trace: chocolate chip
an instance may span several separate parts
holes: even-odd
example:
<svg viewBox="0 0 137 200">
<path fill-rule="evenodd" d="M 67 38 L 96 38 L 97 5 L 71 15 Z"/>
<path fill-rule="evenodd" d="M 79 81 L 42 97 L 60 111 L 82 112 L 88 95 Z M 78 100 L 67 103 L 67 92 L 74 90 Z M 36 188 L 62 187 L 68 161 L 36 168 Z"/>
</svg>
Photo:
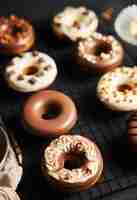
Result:
<svg viewBox="0 0 137 200">
<path fill-rule="evenodd" d="M 80 25 L 79 22 L 75 21 L 74 20 L 73 27 L 79 28 L 77 29 L 80 29 Z"/>
<path fill-rule="evenodd" d="M 29 83 L 33 85 L 34 84 L 36 83 L 36 79 L 32 78 L 28 80 Z"/>
<path fill-rule="evenodd" d="M 17 78 L 17 80 L 20 80 L 18 81 L 24 80 L 24 79 L 23 75 L 19 75 Z"/>
<path fill-rule="evenodd" d="M 38 51 L 33 51 L 32 54 L 34 56 L 38 56 L 39 52 L 38 54 Z"/>
<path fill-rule="evenodd" d="M 45 72 L 41 71 L 35 75 L 38 77 L 43 76 L 45 74 L 43 73 Z"/>
<path fill-rule="evenodd" d="M 81 13 L 84 15 L 88 15 L 90 13 L 88 12 L 90 11 L 86 10 Z"/>
<path fill-rule="evenodd" d="M 43 63 L 45 61 L 41 56 L 38 60 L 38 63 Z"/>
<path fill-rule="evenodd" d="M 18 57 L 22 58 L 24 55 L 23 54 L 19 54 Z"/>
<path fill-rule="evenodd" d="M 8 72 L 7 71 L 6 76 L 9 77 L 13 74 L 14 74 L 14 71 L 12 70 Z"/>
<path fill-rule="evenodd" d="M 46 65 L 48 66 L 44 67 L 44 70 L 47 71 L 49 70 L 51 66 L 50 65 Z"/>
<path fill-rule="evenodd" d="M 92 174 L 92 170 L 88 168 L 85 168 L 84 171 L 86 174 Z"/>
<path fill-rule="evenodd" d="M 54 22 L 55 26 L 60 26 L 62 25 L 58 22 Z"/>
</svg>

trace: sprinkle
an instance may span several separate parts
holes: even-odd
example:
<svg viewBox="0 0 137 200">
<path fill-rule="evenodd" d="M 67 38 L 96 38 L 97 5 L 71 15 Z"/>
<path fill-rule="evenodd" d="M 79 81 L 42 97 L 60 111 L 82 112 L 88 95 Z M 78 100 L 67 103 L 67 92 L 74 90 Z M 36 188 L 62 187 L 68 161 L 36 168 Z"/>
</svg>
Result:
<svg viewBox="0 0 137 200">
<path fill-rule="evenodd" d="M 120 103 L 120 100 L 116 100 L 116 103 Z"/>
</svg>

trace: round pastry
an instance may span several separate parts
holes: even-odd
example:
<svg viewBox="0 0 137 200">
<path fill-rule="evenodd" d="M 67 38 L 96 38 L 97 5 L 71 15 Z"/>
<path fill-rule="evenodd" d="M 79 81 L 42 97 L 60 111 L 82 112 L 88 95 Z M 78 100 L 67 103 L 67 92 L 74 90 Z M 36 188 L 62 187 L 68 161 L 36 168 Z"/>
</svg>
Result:
<svg viewBox="0 0 137 200">
<path fill-rule="evenodd" d="M 58 135 L 62 135 L 60 134 L 66 133 L 75 125 L 77 118 L 77 113 L 76 108 L 73 102 L 69 97 L 62 93 L 57 91 L 51 90 L 45 90 L 33 95 L 33 96 L 29 98 L 24 107 L 23 112 L 23 119 L 25 127 L 32 131 L 34 134 L 42 136 L 53 135 L 53 136 Z"/>
<path fill-rule="evenodd" d="M 16 192 L 9 187 L 0 187 L 0 200 L 20 200 L 20 199 Z"/>
<path fill-rule="evenodd" d="M 129 68 L 131 67 L 123 67 L 115 69 L 114 70 L 103 75 L 98 83 L 97 90 L 97 95 L 101 101 L 102 102 L 109 108 L 116 111 L 132 111 L 137 110 L 137 67 Z"/>
<path fill-rule="evenodd" d="M 63 11 L 55 16 L 53 20 L 53 29 L 58 38 L 62 39 L 67 38 L 73 41 L 76 41 L 81 38 L 85 38 L 89 37 L 92 33 L 92 32 L 96 31 L 98 24 L 98 19 L 94 11 L 88 9 L 84 7 L 66 7 Z"/>
<path fill-rule="evenodd" d="M 76 46 L 75 52 L 76 62 L 80 65 L 82 70 L 90 72 L 100 72 L 100 73 L 109 71 L 121 65 L 121 64 L 123 60 L 124 53 L 123 49 L 121 45 L 113 36 L 109 35 L 107 36 L 100 33 L 92 33 L 94 34 L 90 37 L 86 39 L 79 41 L 77 45 Z"/>
<path fill-rule="evenodd" d="M 31 48 L 34 43 L 35 38 L 33 29 L 31 24 L 27 21 L 23 19 L 17 17 L 13 15 L 12 15 L 8 17 L 0 17 L 0 53 L 9 54 L 7 55 L 19 54 Z"/>
<path fill-rule="evenodd" d="M 48 179 L 55 187 L 56 188 L 62 191 L 79 191 L 90 188 L 92 186 L 98 181 L 101 175 L 103 168 L 103 160 L 100 152 L 96 144 L 90 140 L 82 136 L 76 135 L 63 135 L 56 139 L 51 142 L 44 152 L 44 156 L 42 164 L 42 171 L 44 176 L 48 178 Z"/>
<path fill-rule="evenodd" d="M 123 9 L 122 10 L 118 16 L 117 17 L 115 21 L 115 22 L 114 26 L 115 30 L 121 39 L 133 45 L 137 45 L 137 5 L 131 5 Z"/>
<path fill-rule="evenodd" d="M 137 112 L 135 112 L 129 117 L 128 122 L 127 130 L 128 132 L 128 139 L 129 149 L 133 152 L 137 153 Z"/>
<path fill-rule="evenodd" d="M 46 54 L 36 51 L 32 51 L 34 52 L 30 52 L 24 53 L 18 57 L 13 58 L 9 66 L 6 67 L 6 71 L 5 74 L 6 80 L 10 87 L 17 91 L 24 92 L 32 92 L 40 90 L 46 88 L 51 84 L 52 84 L 55 79 L 57 75 L 57 68 L 55 63 L 53 59 Z"/>
</svg>

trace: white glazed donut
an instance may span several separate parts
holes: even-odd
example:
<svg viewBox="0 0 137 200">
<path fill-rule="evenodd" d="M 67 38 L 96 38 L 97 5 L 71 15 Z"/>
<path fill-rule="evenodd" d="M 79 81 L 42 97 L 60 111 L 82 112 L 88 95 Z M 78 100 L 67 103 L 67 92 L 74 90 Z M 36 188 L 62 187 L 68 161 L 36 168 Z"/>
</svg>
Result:
<svg viewBox="0 0 137 200">
<path fill-rule="evenodd" d="M 131 5 L 123 9 L 122 10 L 117 17 L 115 21 L 115 22 L 114 26 L 115 30 L 120 37 L 125 41 L 133 45 L 137 45 L 137 5 L 133 4 L 134 5 Z"/>
<path fill-rule="evenodd" d="M 10 87 L 18 91 L 23 92 L 32 92 L 40 90 L 48 87 L 55 79 L 57 75 L 57 68 L 55 63 L 53 59 L 46 54 L 36 51 L 24 53 L 19 57 L 17 57 L 13 58 L 10 65 L 6 67 L 5 77 Z"/>
<path fill-rule="evenodd" d="M 132 68 L 123 66 L 125 67 L 123 67 L 114 69 L 114 70 L 109 72 L 102 76 L 98 83 L 97 90 L 97 95 L 99 98 L 101 102 L 102 102 L 109 108 L 116 111 L 132 111 L 137 110 L 137 68 L 136 66 Z"/>
<path fill-rule="evenodd" d="M 73 41 L 77 41 L 80 38 L 85 38 L 89 37 L 92 33 L 92 32 L 96 31 L 98 24 L 98 19 L 94 11 L 88 9 L 84 7 L 66 7 L 63 11 L 55 16 L 53 20 L 53 29 L 56 34 L 59 38 L 63 38 L 66 37 Z"/>
</svg>

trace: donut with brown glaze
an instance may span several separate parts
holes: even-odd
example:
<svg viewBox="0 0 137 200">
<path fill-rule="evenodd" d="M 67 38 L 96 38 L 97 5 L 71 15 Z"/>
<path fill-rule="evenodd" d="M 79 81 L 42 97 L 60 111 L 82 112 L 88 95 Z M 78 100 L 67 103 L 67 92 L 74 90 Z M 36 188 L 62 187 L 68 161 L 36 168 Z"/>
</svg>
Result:
<svg viewBox="0 0 137 200">
<path fill-rule="evenodd" d="M 0 17 L 0 53 L 10 55 L 19 54 L 26 51 L 31 48 L 34 43 L 35 38 L 34 33 L 33 27 L 32 26 L 28 21 L 13 15 L 12 15 L 8 17 Z"/>
<path fill-rule="evenodd" d="M 62 93 L 57 91 L 51 90 L 44 90 L 33 95 L 28 99 L 24 106 L 23 111 L 23 118 L 24 126 L 33 133 L 40 136 L 45 136 L 50 135 L 55 136 L 60 135 L 64 133 L 66 133 L 73 127 L 77 120 L 77 111 L 75 106 L 73 102 L 69 97 Z"/>
<path fill-rule="evenodd" d="M 94 185 L 99 179 L 101 175 L 103 168 L 103 160 L 99 149 L 96 144 L 87 138 L 79 135 L 63 135 L 58 138 L 52 141 L 46 149 L 45 149 L 43 158 L 42 167 L 42 171 L 44 176 L 48 178 L 49 182 L 56 188 L 59 190 L 64 191 L 79 191 L 87 189 Z M 67 162 L 72 163 L 74 164 L 67 164 Z"/>
<path fill-rule="evenodd" d="M 129 149 L 133 152 L 137 153 L 137 112 L 135 112 L 129 117 L 128 122 L 127 128 L 128 136 L 128 143 Z"/>
<path fill-rule="evenodd" d="M 79 41 L 75 49 L 75 54 L 76 62 L 80 65 L 81 69 L 85 71 L 92 72 L 104 73 L 113 69 L 121 65 L 123 60 L 124 55 L 124 51 L 121 45 L 113 36 L 109 35 L 103 35 L 100 33 L 93 33 L 92 36 L 86 39 Z"/>
</svg>

